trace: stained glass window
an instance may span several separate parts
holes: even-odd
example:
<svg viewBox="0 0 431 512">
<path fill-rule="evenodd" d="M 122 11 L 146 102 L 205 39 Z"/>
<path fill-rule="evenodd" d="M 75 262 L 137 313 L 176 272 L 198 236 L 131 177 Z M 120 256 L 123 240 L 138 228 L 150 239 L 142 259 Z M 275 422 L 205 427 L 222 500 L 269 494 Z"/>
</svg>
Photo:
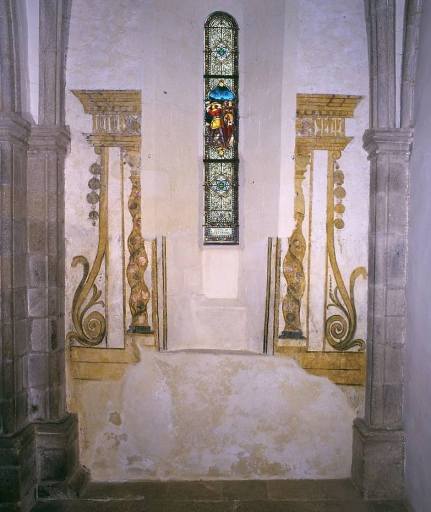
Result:
<svg viewBox="0 0 431 512">
<path fill-rule="evenodd" d="M 204 212 L 204 244 L 239 244 L 238 207 L 238 26 L 233 17 L 223 12 L 215 12 L 208 17 L 205 25 L 204 124 L 204 165 L 205 169 L 204 186 L 205 207 Z"/>
</svg>

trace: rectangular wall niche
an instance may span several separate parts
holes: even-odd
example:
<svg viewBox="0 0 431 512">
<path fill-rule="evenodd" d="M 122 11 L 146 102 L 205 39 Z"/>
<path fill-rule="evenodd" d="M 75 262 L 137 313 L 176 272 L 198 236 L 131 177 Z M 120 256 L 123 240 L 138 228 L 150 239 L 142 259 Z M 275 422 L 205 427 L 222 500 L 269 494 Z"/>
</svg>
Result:
<svg viewBox="0 0 431 512">
<path fill-rule="evenodd" d="M 239 244 L 238 207 L 238 29 L 236 21 L 228 14 L 221 12 L 215 12 L 209 16 L 205 25 L 205 67 L 204 82 L 205 86 L 204 137 L 204 164 L 205 168 L 204 187 L 204 244 Z"/>
</svg>

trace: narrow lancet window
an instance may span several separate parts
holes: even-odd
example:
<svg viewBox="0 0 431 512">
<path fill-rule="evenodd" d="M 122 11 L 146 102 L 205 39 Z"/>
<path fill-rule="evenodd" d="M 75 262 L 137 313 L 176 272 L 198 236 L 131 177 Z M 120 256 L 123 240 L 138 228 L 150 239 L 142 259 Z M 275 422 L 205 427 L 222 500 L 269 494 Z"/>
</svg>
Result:
<svg viewBox="0 0 431 512">
<path fill-rule="evenodd" d="M 205 50 L 204 99 L 205 103 L 204 114 L 204 164 L 205 168 L 204 185 L 204 244 L 239 244 L 238 205 L 238 26 L 233 17 L 223 12 L 215 12 L 208 17 L 205 26 Z"/>
</svg>

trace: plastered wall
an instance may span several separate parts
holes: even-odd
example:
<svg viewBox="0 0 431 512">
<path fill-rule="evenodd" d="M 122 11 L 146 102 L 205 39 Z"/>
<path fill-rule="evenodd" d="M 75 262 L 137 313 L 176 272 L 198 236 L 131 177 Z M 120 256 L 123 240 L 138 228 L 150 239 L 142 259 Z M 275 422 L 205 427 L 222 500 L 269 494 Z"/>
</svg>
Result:
<svg viewBox="0 0 431 512">
<path fill-rule="evenodd" d="M 431 470 L 429 462 L 431 455 L 431 416 L 428 390 L 431 384 L 431 375 L 430 371 L 431 357 L 430 333 L 431 325 L 431 295 L 429 281 L 431 254 L 429 231 L 431 212 L 429 197 L 431 186 L 429 163 L 431 152 L 429 143 L 431 103 L 428 91 L 431 77 L 431 68 L 428 56 L 428 49 L 431 43 L 431 38 L 427 28 L 431 20 L 431 4 L 424 2 L 422 15 L 415 92 L 415 127 L 414 142 L 410 166 L 409 256 L 408 261 L 407 307 L 408 319 L 406 368 L 405 425 L 407 442 L 406 447 L 406 472 L 407 492 L 415 512 L 424 512 L 429 510 L 431 502 Z"/>
<path fill-rule="evenodd" d="M 364 96 L 345 132 L 354 138 L 340 160 L 346 177 L 346 228 L 337 241 L 340 263 L 347 281 L 352 268 L 367 263 L 368 165 L 360 140 L 368 122 L 368 70 L 363 0 L 320 2 L 316 0 L 226 1 L 139 1 L 73 0 L 67 67 L 67 122 L 71 127 L 72 145 L 66 168 L 66 312 L 70 312 L 73 294 L 82 274 L 69 266 L 74 255 L 83 254 L 91 261 L 96 251 L 97 231 L 87 218 L 86 187 L 94 154 L 81 134 L 91 132 L 91 121 L 70 89 L 140 89 L 142 93 L 142 225 L 145 238 L 166 235 L 168 243 L 168 349 L 222 349 L 259 353 L 263 345 L 267 236 L 289 236 L 293 227 L 294 139 L 296 93 L 338 93 Z M 82 458 L 96 479 L 157 478 L 335 478 L 349 475 L 351 456 L 351 424 L 361 401 L 361 392 L 344 391 L 324 378 L 312 377 L 287 358 L 194 353 L 156 354 L 145 350 L 139 363 L 129 368 L 120 382 L 69 381 L 69 405 L 81 415 Z M 222 9 L 233 15 L 239 24 L 240 76 L 240 245 L 236 247 L 203 247 L 201 242 L 202 202 L 203 25 L 207 14 Z M 366 281 L 357 285 L 358 335 L 366 337 Z M 114 199 L 119 176 L 112 175 L 110 216 L 121 215 L 120 201 Z M 109 341 L 112 346 L 123 346 L 121 335 Z M 316 191 L 315 202 L 324 201 L 325 191 Z M 216 402 L 218 415 L 211 414 L 211 404 Z"/>
<path fill-rule="evenodd" d="M 325 379 L 311 376 L 290 360 L 265 356 L 193 352 L 159 353 L 143 349 L 140 362 L 128 368 L 122 380 L 109 382 L 79 381 L 75 383 L 73 406 L 79 410 L 81 423 L 81 462 L 90 469 L 94 479 L 119 481 L 133 479 L 179 479 L 340 478 L 345 477 L 350 473 L 352 432 L 351 425 L 356 413 L 354 404 L 342 390 Z"/>
</svg>

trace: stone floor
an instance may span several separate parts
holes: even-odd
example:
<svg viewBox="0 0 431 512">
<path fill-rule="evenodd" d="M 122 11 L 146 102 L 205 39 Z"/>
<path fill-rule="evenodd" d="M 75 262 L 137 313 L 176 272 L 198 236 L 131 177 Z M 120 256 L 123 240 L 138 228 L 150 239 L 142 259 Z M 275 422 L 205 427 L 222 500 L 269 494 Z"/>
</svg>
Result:
<svg viewBox="0 0 431 512">
<path fill-rule="evenodd" d="M 40 501 L 31 512 L 200 512 L 408 512 L 402 504 L 393 502 L 364 502 L 349 480 L 281 481 L 272 480 L 268 481 L 209 481 L 187 482 L 161 482 L 89 483 L 78 499 Z"/>
</svg>

